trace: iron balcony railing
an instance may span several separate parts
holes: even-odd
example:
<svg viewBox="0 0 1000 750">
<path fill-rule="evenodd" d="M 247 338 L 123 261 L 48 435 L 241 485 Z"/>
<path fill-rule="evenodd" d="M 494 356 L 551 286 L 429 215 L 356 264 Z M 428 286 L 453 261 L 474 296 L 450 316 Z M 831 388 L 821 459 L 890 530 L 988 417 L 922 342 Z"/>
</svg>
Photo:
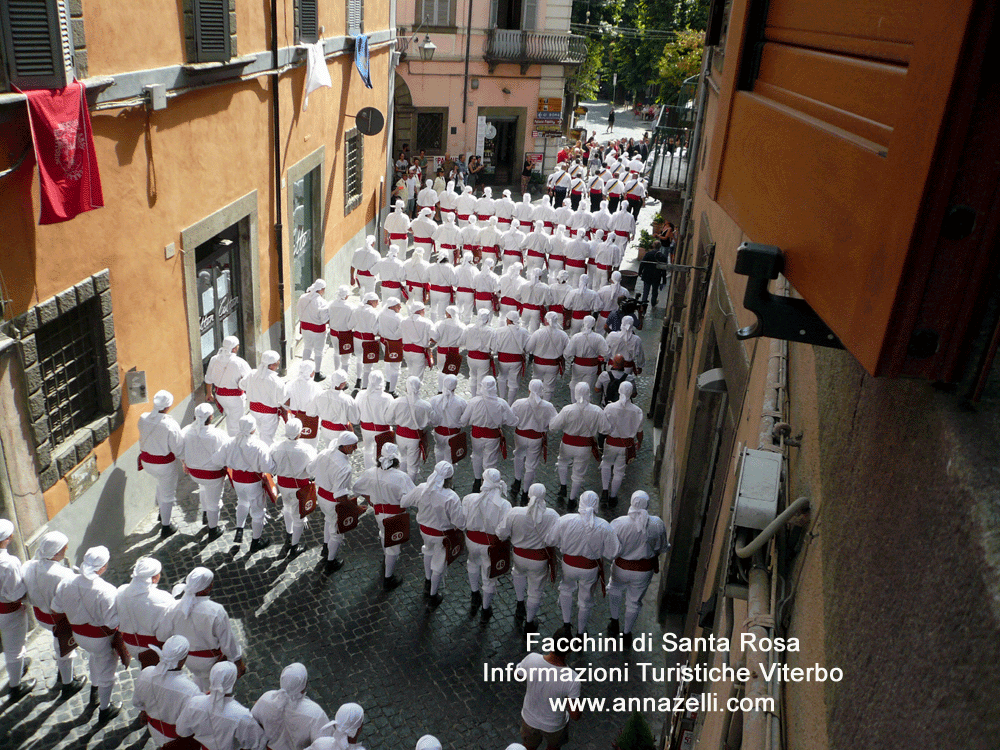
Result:
<svg viewBox="0 0 1000 750">
<path fill-rule="evenodd" d="M 484 45 L 484 58 L 491 68 L 500 63 L 514 63 L 523 65 L 538 64 L 555 64 L 578 65 L 585 60 L 587 52 L 585 37 L 568 34 L 544 33 L 518 30 L 492 29 L 487 33 Z"/>
</svg>

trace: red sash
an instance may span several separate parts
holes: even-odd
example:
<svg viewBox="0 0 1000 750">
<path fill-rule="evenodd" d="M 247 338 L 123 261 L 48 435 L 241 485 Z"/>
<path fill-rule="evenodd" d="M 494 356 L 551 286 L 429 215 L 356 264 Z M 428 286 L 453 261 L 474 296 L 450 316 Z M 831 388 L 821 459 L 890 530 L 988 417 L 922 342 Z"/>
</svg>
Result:
<svg viewBox="0 0 1000 750">
<path fill-rule="evenodd" d="M 188 471 L 191 476 L 196 479 L 200 479 L 206 481 L 214 480 L 223 478 L 226 474 L 224 469 L 213 470 L 199 469 L 188 467 Z"/>
<path fill-rule="evenodd" d="M 327 325 L 312 323 L 300 320 L 300 327 L 304 330 L 317 333 L 326 333 Z"/>
</svg>

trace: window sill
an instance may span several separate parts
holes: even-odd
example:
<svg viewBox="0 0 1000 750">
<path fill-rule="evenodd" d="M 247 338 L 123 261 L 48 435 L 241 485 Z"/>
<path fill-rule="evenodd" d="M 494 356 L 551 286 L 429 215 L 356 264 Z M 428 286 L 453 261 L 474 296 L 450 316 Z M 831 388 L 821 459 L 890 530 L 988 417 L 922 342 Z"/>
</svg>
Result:
<svg viewBox="0 0 1000 750">
<path fill-rule="evenodd" d="M 92 93 L 96 93 L 108 88 L 115 83 L 115 78 L 108 76 L 97 76 L 80 80 L 85 86 L 88 95 Z M 24 102 L 26 102 L 26 94 L 14 91 L 8 92 L 0 93 L 0 108 Z"/>
<path fill-rule="evenodd" d="M 257 56 L 252 54 L 232 58 L 226 61 L 219 61 L 196 63 L 189 63 L 181 66 L 183 71 L 192 76 L 206 74 L 217 71 L 221 71 L 234 68 L 244 67 L 257 60 Z"/>
</svg>

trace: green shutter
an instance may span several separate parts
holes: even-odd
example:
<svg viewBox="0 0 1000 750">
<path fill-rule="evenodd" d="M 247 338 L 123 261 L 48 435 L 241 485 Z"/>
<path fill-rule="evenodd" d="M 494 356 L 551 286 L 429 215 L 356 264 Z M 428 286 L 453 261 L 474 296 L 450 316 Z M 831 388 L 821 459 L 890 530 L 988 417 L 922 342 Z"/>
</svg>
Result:
<svg viewBox="0 0 1000 750">
<path fill-rule="evenodd" d="M 60 25 L 60 0 L 1 0 L 4 44 L 9 79 L 12 84 L 24 89 L 61 88 L 67 84 L 67 70 Z"/>
<path fill-rule="evenodd" d="M 297 5 L 298 11 L 299 41 L 307 43 L 313 43 L 319 40 L 319 30 L 317 0 L 299 0 Z"/>
<path fill-rule="evenodd" d="M 231 47 L 228 0 L 195 0 L 195 37 L 197 52 L 197 62 L 221 62 L 228 61 L 231 56 Z"/>
</svg>

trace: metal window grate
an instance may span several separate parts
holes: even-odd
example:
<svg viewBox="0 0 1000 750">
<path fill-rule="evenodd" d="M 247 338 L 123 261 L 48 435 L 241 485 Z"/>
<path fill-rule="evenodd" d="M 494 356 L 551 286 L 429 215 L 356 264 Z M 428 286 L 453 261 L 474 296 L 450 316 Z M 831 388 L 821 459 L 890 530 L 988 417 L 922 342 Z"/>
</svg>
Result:
<svg viewBox="0 0 1000 750">
<path fill-rule="evenodd" d="M 417 135 L 416 140 L 417 150 L 421 149 L 431 152 L 443 151 L 444 114 L 439 112 L 419 112 L 417 116 Z"/>
<path fill-rule="evenodd" d="M 363 136 L 356 128 L 349 131 L 345 138 L 345 187 L 344 191 L 345 203 L 345 215 L 351 211 L 360 204 L 363 190 Z"/>
<path fill-rule="evenodd" d="M 101 358 L 94 331 L 101 325 L 96 300 L 90 300 L 40 328 L 36 335 L 39 362 L 42 376 L 42 389 L 53 442 L 56 446 L 72 437 L 75 432 L 95 419 L 101 412 L 99 397 Z"/>
</svg>

